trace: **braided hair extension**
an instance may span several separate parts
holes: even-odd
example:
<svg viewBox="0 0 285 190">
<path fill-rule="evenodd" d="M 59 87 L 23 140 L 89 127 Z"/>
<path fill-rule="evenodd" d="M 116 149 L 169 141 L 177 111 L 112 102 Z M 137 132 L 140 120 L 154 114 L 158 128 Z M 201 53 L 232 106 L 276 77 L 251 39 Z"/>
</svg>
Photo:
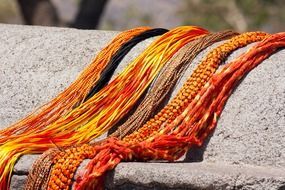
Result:
<svg viewBox="0 0 285 190">
<path fill-rule="evenodd" d="M 109 136 L 116 137 L 121 139 L 127 135 L 140 128 L 149 118 L 153 116 L 156 111 L 158 107 L 167 97 L 179 78 L 184 72 L 187 68 L 187 64 L 190 64 L 197 54 L 211 45 L 216 42 L 227 39 L 238 34 L 229 30 L 224 32 L 219 32 L 207 35 L 189 43 L 187 49 L 183 52 L 179 52 L 179 55 L 176 60 L 172 61 L 175 63 L 170 63 L 171 66 L 165 68 L 158 77 L 153 86 L 148 93 L 144 98 L 134 113 L 130 116 L 126 122 L 125 122 L 113 133 Z"/>
<path fill-rule="evenodd" d="M 146 31 L 151 29 L 148 27 L 140 27 L 125 31 L 119 34 L 104 48 L 101 51 L 94 59 L 91 63 L 77 78 L 71 85 L 59 94 L 53 99 L 36 110 L 29 115 L 19 121 L 4 129 L 0 131 L 0 144 L 4 143 L 8 140 L 10 140 L 18 134 L 22 134 L 31 130 L 40 129 L 52 123 L 71 110 L 75 106 L 81 103 L 89 92 L 96 82 L 100 80 L 102 76 L 102 72 L 104 69 L 116 54 L 119 51 L 120 47 L 126 43 L 134 37 Z"/>
<path fill-rule="evenodd" d="M 267 36 L 263 41 L 259 43 L 230 63 L 224 66 L 219 72 L 215 73 L 185 110 L 172 123 L 165 126 L 169 130 L 163 130 L 155 137 L 139 143 L 126 143 L 117 139 L 112 137 L 102 144 L 93 147 L 94 157 L 89 163 L 83 176 L 79 177 L 75 185 L 75 189 L 102 189 L 102 183 L 105 172 L 112 169 L 122 160 L 139 160 L 162 159 L 172 161 L 182 156 L 184 152 L 194 145 L 201 145 L 203 141 L 215 127 L 218 118 L 221 113 L 225 103 L 234 88 L 243 77 L 260 63 L 279 49 L 285 47 L 285 33 L 278 33 L 278 34 Z"/>
<path fill-rule="evenodd" d="M 86 97 L 84 101 L 86 101 L 89 99 L 102 88 L 106 85 L 117 66 L 128 52 L 136 45 L 140 42 L 148 38 L 156 36 L 161 35 L 168 31 L 168 30 L 160 28 L 156 28 L 154 29 L 150 29 L 143 32 L 135 36 L 131 39 L 122 45 L 118 50 L 111 58 L 108 65 L 104 69 L 101 74 L 101 77 Z M 41 186 L 47 186 L 43 183 L 46 181 L 52 162 L 53 155 L 55 155 L 58 151 L 51 149 L 41 155 L 34 164 L 29 174 L 25 188 L 30 190 L 41 189 Z"/>
<path fill-rule="evenodd" d="M 193 57 L 197 54 L 210 43 L 205 41 L 218 41 L 227 38 L 236 34 L 236 33 L 229 31 L 225 32 L 214 34 L 210 34 L 197 39 L 189 43 L 180 49 L 164 67 L 160 72 L 159 76 L 155 81 L 147 95 L 144 97 L 152 95 L 152 93 L 161 93 L 162 96 L 166 96 L 166 95 L 174 85 L 183 71 L 190 62 L 191 58 L 189 57 Z M 80 163 L 84 158 L 86 151 L 85 145 L 82 146 L 73 146 L 70 150 L 60 149 L 54 148 L 47 151 L 34 163 L 32 169 L 29 174 L 28 179 L 26 186 L 26 190 L 30 189 L 45 189 L 49 178 L 49 170 L 51 169 L 53 162 L 53 157 L 60 154 L 64 157 L 66 157 L 62 154 L 68 155 L 67 161 L 76 151 L 77 158 L 80 159 L 68 164 L 70 169 L 68 170 L 64 169 L 60 172 L 63 172 L 57 181 L 58 185 L 60 180 L 64 183 L 71 184 L 72 173 L 74 173 Z M 140 105 L 145 104 L 145 97 Z M 153 91 L 153 88 L 156 88 L 156 91 Z M 161 89 L 160 86 L 165 86 Z M 57 170 L 58 175 L 60 170 Z M 41 176 L 40 179 L 36 176 Z M 192 50 L 193 48 L 193 52 L 188 50 Z"/>
<path fill-rule="evenodd" d="M 49 177 L 49 172 L 53 163 L 53 158 L 60 153 L 60 150 L 56 148 L 53 148 L 46 151 L 42 154 L 40 156 L 33 164 L 31 169 L 29 172 L 27 180 L 25 186 L 25 190 L 38 190 L 45 189 L 47 188 L 47 184 Z"/>
<path fill-rule="evenodd" d="M 74 109 L 53 123 L 40 130 L 34 130 L 24 134 L 19 135 L 15 138 L 1 145 L 0 150 L 0 189 L 4 190 L 9 188 L 10 180 L 13 167 L 18 158 L 23 154 L 40 153 L 52 147 L 56 144 L 60 147 L 69 146 L 73 144 L 85 143 L 100 135 L 109 128 L 126 114 L 140 97 L 162 67 L 173 55 L 177 51 L 187 43 L 202 35 L 209 33 L 204 29 L 192 26 L 185 26 L 176 28 L 166 33 L 155 41 L 115 79 L 92 97 L 85 102 Z"/>
<path fill-rule="evenodd" d="M 154 28 L 156 29 L 151 29 L 147 30 L 136 36 L 135 36 L 130 40 L 121 46 L 118 51 L 114 54 L 110 60 L 108 65 L 106 66 L 102 72 L 102 75 L 100 79 L 90 91 L 89 93 L 86 97 L 84 101 L 88 100 L 89 99 L 96 93 L 106 85 L 110 79 L 118 65 L 128 52 L 136 45 L 142 41 L 148 38 L 156 36 L 161 35 L 167 32 L 168 30 L 161 28 Z"/>
</svg>

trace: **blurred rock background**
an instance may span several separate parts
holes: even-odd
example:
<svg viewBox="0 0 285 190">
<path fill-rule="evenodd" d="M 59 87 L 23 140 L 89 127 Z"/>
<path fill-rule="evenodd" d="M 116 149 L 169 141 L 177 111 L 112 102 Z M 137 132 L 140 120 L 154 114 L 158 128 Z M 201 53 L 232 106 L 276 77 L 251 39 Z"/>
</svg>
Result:
<svg viewBox="0 0 285 190">
<path fill-rule="evenodd" d="M 233 29 L 239 31 L 261 30 L 271 32 L 285 31 L 285 25 L 283 24 L 285 20 L 285 5 L 284 0 L 0 0 L 0 23 L 39 25 L 57 26 L 72 27 L 86 29 L 121 30 L 137 26 L 146 25 L 156 27 L 172 28 L 181 25 L 198 25 L 214 31 L 226 29 Z"/>
</svg>

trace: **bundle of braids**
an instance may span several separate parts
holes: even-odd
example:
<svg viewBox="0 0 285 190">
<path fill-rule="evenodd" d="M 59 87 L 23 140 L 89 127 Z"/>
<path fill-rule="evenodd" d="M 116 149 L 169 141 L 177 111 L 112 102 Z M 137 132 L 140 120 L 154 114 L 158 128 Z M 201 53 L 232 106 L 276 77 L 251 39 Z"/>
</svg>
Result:
<svg viewBox="0 0 285 190">
<path fill-rule="evenodd" d="M 156 40 L 120 74 L 106 86 L 99 84 L 103 87 L 100 91 L 94 84 L 88 91 L 87 96 L 82 97 L 82 102 L 78 101 L 73 105 L 73 109 L 68 112 L 63 113 L 59 118 L 49 123 L 45 123 L 41 127 L 35 126 L 25 126 L 20 129 L 20 133 L 17 133 L 8 138 L 8 136 L 1 141 L 0 154 L 0 171 L 1 175 L 0 180 L 0 189 L 8 189 L 13 167 L 18 158 L 24 154 L 41 153 L 46 150 L 55 146 L 63 147 L 75 144 L 80 144 L 89 142 L 94 138 L 102 134 L 129 112 L 132 107 L 141 96 L 164 65 L 179 49 L 189 42 L 208 33 L 207 31 L 201 28 L 189 26 L 176 28 L 164 34 Z M 1 136 L 5 137 L 7 130 L 0 134 Z M 109 69 L 105 71 L 111 73 L 114 69 Z M 18 128 L 10 130 L 15 132 Z M 108 77 L 103 79 L 104 82 Z M 74 96 L 79 92 L 75 92 Z"/>
<path fill-rule="evenodd" d="M 165 66 L 162 70 L 149 91 L 145 96 L 130 118 L 115 132 L 110 136 L 116 136 L 120 138 L 134 130 L 142 121 L 140 120 L 147 120 L 152 112 L 154 112 L 167 96 L 181 75 L 187 68 L 192 61 L 196 56 L 201 51 L 215 42 L 222 40 L 227 39 L 237 34 L 230 31 L 226 31 L 207 35 L 197 39 L 189 43 L 178 52 Z M 51 167 L 53 163 L 53 158 L 61 152 L 59 149 L 55 148 L 56 149 L 51 149 L 43 154 L 33 165 L 32 169 L 29 173 L 28 182 L 27 180 L 26 189 L 45 189 L 47 184 L 47 180 L 49 177 Z M 72 183 L 71 179 L 74 172 L 80 163 L 85 157 L 82 155 L 77 157 L 76 164 L 65 163 L 66 167 L 68 165 L 72 166 L 69 177 L 68 182 L 65 187 L 61 187 L 63 188 L 67 187 Z M 72 149 L 72 153 L 67 150 L 71 155 L 75 151 L 77 155 L 84 154 L 84 147 L 77 147 Z M 132 124 L 133 128 L 127 125 L 127 123 Z M 61 154 L 64 153 L 69 156 L 63 149 Z M 67 179 L 64 180 L 64 176 L 62 176 L 65 183 L 67 182 Z M 66 176 L 69 174 L 65 173 L 64 175 Z M 99 141 L 94 144 L 100 143 Z"/>
<path fill-rule="evenodd" d="M 88 165 L 84 173 L 76 179 L 75 189 L 101 189 L 104 175 L 107 170 L 111 170 L 122 160 L 128 161 L 135 160 L 159 160 L 163 159 L 171 161 L 175 160 L 182 156 L 192 146 L 197 145 L 201 145 L 203 141 L 215 127 L 218 117 L 221 113 L 224 104 L 234 87 L 243 76 L 279 48 L 285 46 L 285 34 L 270 35 L 260 32 L 251 32 L 239 35 L 227 41 L 210 52 L 198 66 L 179 92 L 163 109 L 139 129 L 121 140 L 115 137 L 111 137 L 103 142 L 92 145 L 85 145 L 77 147 L 72 147 L 63 151 L 59 151 L 54 160 L 55 165 L 52 169 L 48 184 L 48 189 L 68 189 L 77 166 L 85 158 L 91 158 L 92 160 Z M 251 43 L 261 41 L 234 61 L 224 66 L 217 72 L 218 67 L 232 51 L 245 46 Z"/>
<path fill-rule="evenodd" d="M 162 159 L 172 161 L 180 157 L 191 147 L 197 145 L 201 145 L 203 141 L 216 126 L 217 120 L 222 111 L 224 105 L 234 88 L 247 73 L 280 48 L 285 48 L 285 32 L 273 35 L 266 35 L 263 40 L 248 51 L 232 62 L 226 65 L 213 75 L 210 79 L 200 90 L 191 103 L 189 103 L 182 113 L 170 124 L 161 125 L 160 129 L 157 133 L 146 140 L 138 143 L 128 143 L 114 138 L 110 138 L 105 142 L 100 145 L 92 146 L 93 155 L 93 159 L 88 165 L 86 170 L 81 177 L 77 179 L 75 189 L 101 189 L 104 175 L 106 171 L 114 168 L 121 160 L 147 160 Z M 52 190 L 52 185 L 49 186 Z"/>
</svg>

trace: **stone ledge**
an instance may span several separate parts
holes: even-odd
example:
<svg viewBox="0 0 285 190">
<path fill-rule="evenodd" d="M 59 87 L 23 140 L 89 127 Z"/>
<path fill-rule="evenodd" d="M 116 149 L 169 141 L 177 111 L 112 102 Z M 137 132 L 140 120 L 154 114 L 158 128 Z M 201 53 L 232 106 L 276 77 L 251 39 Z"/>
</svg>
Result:
<svg viewBox="0 0 285 190">
<path fill-rule="evenodd" d="M 109 173 L 106 180 L 106 187 L 110 189 L 135 189 L 139 190 L 156 189 L 201 189 L 252 189 L 258 190 L 269 189 L 285 189 L 285 169 L 264 167 L 260 167 L 245 165 L 228 165 L 224 163 L 207 163 L 203 162 L 201 163 L 122 163 L 118 165 L 114 171 Z"/>
<path fill-rule="evenodd" d="M 200 161 L 199 163 L 177 163 L 173 164 L 159 163 L 120 163 L 114 172 L 109 173 L 106 186 L 112 189 L 144 189 L 148 188 L 157 189 L 235 189 L 284 189 L 284 179 L 282 173 L 285 167 L 285 107 L 285 67 L 284 63 L 285 57 L 285 51 L 279 51 L 247 75 L 235 91 L 227 103 L 213 135 L 202 148 L 192 150 L 186 157 L 185 162 Z M 117 32 L 95 31 L 56 28 L 0 25 L 0 54 L 0 82 L 0 129 L 17 120 L 48 100 L 69 85 L 100 49 L 114 36 Z M 38 155 L 26 155 L 19 160 L 15 167 L 12 182 L 12 189 L 22 189 L 27 173 L 32 163 Z M 152 40 L 147 40 L 135 47 L 126 57 L 119 66 L 115 73 L 117 74 L 147 46 Z M 172 97 L 176 93 L 194 68 L 201 60 L 208 51 L 218 45 L 215 44 L 197 56 L 175 88 Z M 229 62 L 249 48 L 247 47 L 233 53 L 226 61 Z M 81 165 L 82 169 L 87 161 Z M 134 173 L 133 177 L 128 173 Z M 280 178 L 274 174 L 280 174 Z M 165 171 L 167 175 L 161 172 Z"/>
<path fill-rule="evenodd" d="M 257 190 L 272 189 L 285 190 L 285 172 L 284 168 L 275 168 L 245 165 L 229 165 L 225 163 L 208 163 L 204 162 L 198 163 L 138 163 L 134 162 L 132 163 L 120 163 L 115 170 L 108 173 L 106 179 L 105 184 L 107 189 L 119 189 L 126 190 L 130 189 L 141 190 L 154 189 L 158 190 L 171 189 L 208 189 L 206 190 L 215 189 L 252 189 Z M 12 179 L 12 189 L 22 189 L 27 177 L 26 175 L 14 175 Z"/>
</svg>

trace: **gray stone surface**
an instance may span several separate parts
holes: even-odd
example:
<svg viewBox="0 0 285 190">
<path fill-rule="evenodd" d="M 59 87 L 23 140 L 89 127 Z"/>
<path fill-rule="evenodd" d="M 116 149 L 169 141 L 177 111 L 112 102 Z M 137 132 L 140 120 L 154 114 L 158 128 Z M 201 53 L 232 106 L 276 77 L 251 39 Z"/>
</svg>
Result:
<svg viewBox="0 0 285 190">
<path fill-rule="evenodd" d="M 285 111 L 284 107 L 285 99 L 285 67 L 283 61 L 285 57 L 285 51 L 280 51 L 265 61 L 247 76 L 235 91 L 227 103 L 214 134 L 202 148 L 192 150 L 182 159 L 184 163 L 121 163 L 114 171 L 108 174 L 106 186 L 111 189 L 285 189 L 285 149 L 284 145 L 285 135 Z M 71 29 L 17 26 L 9 25 L 0 25 L 0 55 L 0 107 L 0 128 L 4 128 L 50 99 L 70 84 L 96 54 L 116 33 L 101 31 L 86 31 Z M 21 189 L 32 162 L 36 159 L 37 155 L 28 155 L 22 157 L 16 165 L 12 182 L 12 189 Z M 117 69 L 116 74 L 126 66 L 128 62 L 138 55 L 151 40 L 149 40 L 140 44 L 131 51 Z M 172 95 L 173 97 L 195 67 L 207 52 L 217 44 L 197 56 L 176 87 Z M 244 48 L 235 52 L 229 57 L 228 61 L 232 60 L 248 48 Z M 87 161 L 81 165 L 82 169 Z"/>
<path fill-rule="evenodd" d="M 110 172 L 105 182 L 107 188 L 114 189 L 134 189 L 141 190 L 154 189 L 158 190 L 169 189 L 243 189 L 252 189 L 256 190 L 271 189 L 285 189 L 285 183 L 284 169 L 277 169 L 266 167 L 255 167 L 246 165 L 244 166 L 221 164 L 216 164 L 201 162 L 203 163 L 126 163 L 122 163 L 117 166 L 115 172 Z"/>
<path fill-rule="evenodd" d="M 10 189 L 13 190 L 22 190 L 25 185 L 27 179 L 27 175 L 13 175 L 11 180 L 11 184 Z"/>
<path fill-rule="evenodd" d="M 49 100 L 70 84 L 83 69 L 93 58 L 98 52 L 115 34 L 115 32 L 105 32 L 83 31 L 72 29 L 55 28 L 31 27 L 8 25 L 0 25 L 0 56 L 1 54 L 0 62 L 1 66 L 0 71 L 0 78 L 1 82 L 0 91 L 0 103 L 1 107 L 0 114 L 0 129 L 21 118 L 31 111 Z"/>
</svg>

